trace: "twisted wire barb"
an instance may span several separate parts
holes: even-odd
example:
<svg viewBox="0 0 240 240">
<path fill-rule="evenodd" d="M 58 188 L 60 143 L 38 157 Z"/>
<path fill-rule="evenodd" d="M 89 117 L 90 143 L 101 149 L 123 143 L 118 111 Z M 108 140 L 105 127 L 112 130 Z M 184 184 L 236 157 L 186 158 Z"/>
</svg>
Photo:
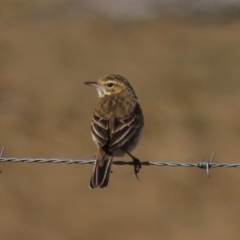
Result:
<svg viewBox="0 0 240 240">
<path fill-rule="evenodd" d="M 142 167 L 143 166 L 157 166 L 164 167 L 162 166 L 177 167 L 197 167 L 201 169 L 205 169 L 207 173 L 207 176 L 210 177 L 210 168 L 216 168 L 220 167 L 225 168 L 240 168 L 240 163 L 213 163 L 213 162 L 215 155 L 214 152 L 209 162 L 203 158 L 197 163 L 193 163 L 187 162 L 183 163 L 179 162 L 174 162 L 152 161 L 147 161 L 141 162 Z M 84 160 L 78 159 L 80 160 L 63 159 L 51 158 L 53 159 L 39 158 L 7 158 L 3 157 L 4 147 L 3 147 L 0 153 L 0 163 L 6 162 L 17 163 L 53 163 L 74 164 L 94 164 L 96 160 L 92 159 L 88 160 Z M 118 161 L 113 161 L 113 164 L 118 165 L 134 165 L 134 162 Z M 1 169 L 0 172 L 1 174 Z"/>
</svg>

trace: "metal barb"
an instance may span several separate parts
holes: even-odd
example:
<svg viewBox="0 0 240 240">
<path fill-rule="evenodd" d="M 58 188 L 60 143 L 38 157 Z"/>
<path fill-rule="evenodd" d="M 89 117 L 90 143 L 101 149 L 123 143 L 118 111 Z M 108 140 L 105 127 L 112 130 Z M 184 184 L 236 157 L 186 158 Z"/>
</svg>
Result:
<svg viewBox="0 0 240 240">
<path fill-rule="evenodd" d="M 215 152 L 214 154 L 213 152 L 212 157 L 210 161 L 210 164 L 212 164 L 215 157 Z"/>
<path fill-rule="evenodd" d="M 3 152 L 4 154 L 5 147 L 3 146 L 0 154 L 0 158 L 4 157 L 3 156 Z M 1 169 L 0 168 L 0 173 L 2 173 Z"/>
<path fill-rule="evenodd" d="M 209 163 L 210 162 L 206 161 L 205 160 L 203 157 L 198 165 L 198 167 L 202 169 L 206 169 L 207 175 L 210 179 L 210 175 L 209 168 L 210 170 L 209 164 Z"/>
<path fill-rule="evenodd" d="M 210 169 L 212 165 L 215 155 L 215 153 L 213 153 L 210 161 L 206 161 L 203 157 L 200 162 L 197 166 L 202 169 L 206 169 L 206 172 L 209 179 L 210 177 Z"/>
</svg>

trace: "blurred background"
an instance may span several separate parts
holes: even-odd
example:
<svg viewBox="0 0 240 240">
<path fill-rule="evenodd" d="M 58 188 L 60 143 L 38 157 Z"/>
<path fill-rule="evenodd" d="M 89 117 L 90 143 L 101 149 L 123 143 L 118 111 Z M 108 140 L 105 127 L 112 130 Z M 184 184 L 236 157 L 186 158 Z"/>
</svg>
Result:
<svg viewBox="0 0 240 240">
<path fill-rule="evenodd" d="M 137 94 L 145 116 L 145 128 L 142 139 L 133 154 L 143 161 L 164 161 L 197 162 L 203 157 L 210 159 L 212 153 L 216 152 L 215 162 L 240 163 L 240 64 L 240 1 L 198 0 L 121 0 L 81 0 L 40 0 L 36 1 L 22 0 L 5 1 L 0 0 L 0 146 L 6 146 L 4 157 L 91 159 L 97 150 L 90 137 L 90 119 L 98 99 L 96 91 L 84 85 L 84 81 L 94 81 L 109 73 L 121 74 L 129 79 Z M 0 167 L 3 172 L 0 176 L 0 240 L 23 240 L 128 239 L 187 239 L 239 239 L 240 203 L 240 169 L 212 169 L 210 180 L 204 171 L 196 168 L 143 167 L 139 175 L 139 181 L 135 178 L 132 167 L 113 165 L 109 188 L 90 190 L 88 186 L 93 166 L 89 165 L 2 163 Z"/>
</svg>

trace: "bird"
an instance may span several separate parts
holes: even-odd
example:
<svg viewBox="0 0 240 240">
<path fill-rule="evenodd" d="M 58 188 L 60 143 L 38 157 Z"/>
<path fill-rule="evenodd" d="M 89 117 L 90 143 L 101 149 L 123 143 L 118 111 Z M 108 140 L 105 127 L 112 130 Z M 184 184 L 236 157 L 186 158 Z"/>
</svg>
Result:
<svg viewBox="0 0 240 240">
<path fill-rule="evenodd" d="M 108 186 L 113 157 L 122 157 L 126 155 L 130 156 L 133 160 L 134 170 L 136 177 L 141 167 L 141 161 L 131 154 L 132 150 L 136 147 L 141 137 L 144 125 L 144 117 L 136 95 L 133 88 L 125 77 L 117 74 L 110 74 L 94 82 L 85 82 L 85 84 L 96 88 L 100 99 L 94 110 L 91 122 L 91 133 L 93 141 L 97 146 L 96 160 L 91 178 L 89 188 L 93 189 L 97 187 L 104 188 Z"/>
</svg>

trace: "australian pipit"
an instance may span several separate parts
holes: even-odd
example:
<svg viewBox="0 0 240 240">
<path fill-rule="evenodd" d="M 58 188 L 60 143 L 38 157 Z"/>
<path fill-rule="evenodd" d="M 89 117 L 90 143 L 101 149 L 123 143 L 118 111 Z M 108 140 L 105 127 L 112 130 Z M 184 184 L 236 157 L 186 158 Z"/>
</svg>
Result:
<svg viewBox="0 0 240 240">
<path fill-rule="evenodd" d="M 98 187 L 103 188 L 107 187 L 109 180 L 110 171 L 113 157 L 121 157 L 127 154 L 133 159 L 135 173 L 136 175 L 141 167 L 141 163 L 138 159 L 131 155 L 131 151 L 136 147 L 141 137 L 144 124 L 143 114 L 134 91 L 127 79 L 122 76 L 114 74 L 111 74 L 95 82 L 85 82 L 86 85 L 96 87 L 100 99 L 94 111 L 91 124 L 91 130 L 92 138 L 97 147 L 96 161 L 90 183 L 90 188 L 94 188 Z"/>
</svg>

